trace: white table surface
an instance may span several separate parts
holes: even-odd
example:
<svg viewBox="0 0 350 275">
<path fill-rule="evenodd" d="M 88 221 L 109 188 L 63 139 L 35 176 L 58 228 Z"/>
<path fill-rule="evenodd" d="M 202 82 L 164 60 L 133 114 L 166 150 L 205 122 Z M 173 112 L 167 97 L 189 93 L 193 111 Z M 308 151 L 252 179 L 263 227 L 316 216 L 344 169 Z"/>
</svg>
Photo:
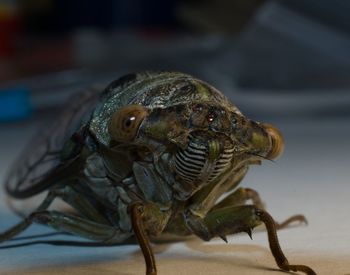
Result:
<svg viewBox="0 0 350 275">
<path fill-rule="evenodd" d="M 279 221 L 293 214 L 302 213 L 309 219 L 309 225 L 289 228 L 278 232 L 282 248 L 291 263 L 306 264 L 314 268 L 318 274 L 350 274 L 350 144 L 350 126 L 349 119 L 329 118 L 321 120 L 303 119 L 285 120 L 281 119 L 274 122 L 284 133 L 286 141 L 286 148 L 283 156 L 275 162 L 265 161 L 262 166 L 253 166 L 241 185 L 257 189 L 267 205 L 269 212 Z M 156 245 L 159 274 L 279 274 L 268 246 L 267 237 L 265 231 L 255 230 L 252 241 L 244 234 L 229 237 L 229 245 L 218 239 L 205 243 L 193 238 L 185 242 Z M 8 249 L 0 249 L 0 274 L 143 274 L 144 270 L 143 258 L 136 245 L 128 245 L 113 247 L 82 247 L 54 246 L 41 244 Z M 29 123 L 21 126 L 0 126 L 0 179 L 34 131 L 33 125 Z M 0 192 L 0 230 L 4 230 L 19 220 L 6 205 L 4 191 Z M 38 225 L 34 225 L 21 236 L 52 231 L 48 228 Z M 54 236 L 46 239 L 76 239 L 68 236 Z M 2 245 L 12 244 L 8 242 Z"/>
</svg>

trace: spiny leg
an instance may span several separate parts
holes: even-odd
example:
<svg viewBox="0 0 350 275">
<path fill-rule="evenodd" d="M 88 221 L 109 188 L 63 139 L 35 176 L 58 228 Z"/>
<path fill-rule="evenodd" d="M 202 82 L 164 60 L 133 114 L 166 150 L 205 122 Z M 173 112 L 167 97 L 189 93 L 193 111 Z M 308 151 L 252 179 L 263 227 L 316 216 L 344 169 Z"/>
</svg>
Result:
<svg viewBox="0 0 350 275">
<path fill-rule="evenodd" d="M 265 205 L 261 199 L 259 194 L 256 190 L 249 188 L 238 188 L 236 191 L 214 206 L 213 210 L 223 208 L 229 206 L 233 206 L 244 205 L 248 200 L 252 200 L 253 205 L 260 209 L 266 209 Z M 303 223 L 308 224 L 307 220 L 304 215 L 294 215 L 290 217 L 281 223 L 275 222 L 277 230 L 284 228 L 295 222 Z"/>
<path fill-rule="evenodd" d="M 145 261 L 146 265 L 146 275 L 157 275 L 156 264 L 154 254 L 151 247 L 150 242 L 145 230 L 142 218 L 144 214 L 144 205 L 141 203 L 133 203 L 129 208 L 131 217 L 132 227 L 135 235 L 138 241 L 144 256 Z"/>
<path fill-rule="evenodd" d="M 242 206 L 230 206 L 214 210 L 208 213 L 206 217 L 203 219 L 189 212 L 186 216 L 186 222 L 189 228 L 194 234 L 207 241 L 214 237 L 218 236 L 226 240 L 226 235 L 242 232 L 247 232 L 251 237 L 251 230 L 262 222 L 266 227 L 271 251 L 277 264 L 282 270 L 289 271 L 300 271 L 310 275 L 316 274 L 310 267 L 303 265 L 290 265 L 287 260 L 280 247 L 277 236 L 275 223 L 272 217 L 264 210 L 259 209 L 251 205 L 246 205 Z"/>
<path fill-rule="evenodd" d="M 223 208 L 229 206 L 237 206 L 244 205 L 248 200 L 252 199 L 253 204 L 260 208 L 265 209 L 265 206 L 257 192 L 251 192 L 249 191 L 253 189 L 244 188 L 240 187 L 242 188 L 239 188 L 220 202 L 216 204 L 213 208 L 213 210 Z"/>
<path fill-rule="evenodd" d="M 4 232 L 0 234 L 0 243 L 11 239 L 22 232 L 26 229 L 31 225 L 33 221 L 28 217 L 16 225 Z M 47 209 L 55 198 L 56 196 L 53 192 L 49 192 L 47 196 L 41 204 L 37 207 L 36 211 L 42 211 Z"/>
</svg>

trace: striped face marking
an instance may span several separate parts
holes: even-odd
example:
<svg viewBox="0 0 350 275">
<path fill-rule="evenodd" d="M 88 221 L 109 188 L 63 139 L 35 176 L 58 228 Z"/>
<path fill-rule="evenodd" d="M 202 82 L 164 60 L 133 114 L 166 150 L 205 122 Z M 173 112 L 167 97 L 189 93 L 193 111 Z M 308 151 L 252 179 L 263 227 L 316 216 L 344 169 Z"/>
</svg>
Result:
<svg viewBox="0 0 350 275">
<path fill-rule="evenodd" d="M 194 133 L 189 136 L 189 142 L 187 148 L 184 150 L 179 150 L 175 156 L 175 170 L 178 177 L 183 181 L 190 183 L 195 183 L 210 182 L 215 179 L 230 166 L 230 163 L 233 156 L 233 151 L 234 151 L 232 143 L 227 140 L 215 139 L 209 139 L 199 133 Z"/>
</svg>

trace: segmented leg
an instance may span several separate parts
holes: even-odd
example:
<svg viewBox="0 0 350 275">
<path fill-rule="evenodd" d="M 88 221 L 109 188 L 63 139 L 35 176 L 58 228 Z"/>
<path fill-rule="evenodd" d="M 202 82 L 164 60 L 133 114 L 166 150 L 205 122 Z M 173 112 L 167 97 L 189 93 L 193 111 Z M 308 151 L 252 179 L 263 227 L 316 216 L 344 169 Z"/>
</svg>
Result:
<svg viewBox="0 0 350 275">
<path fill-rule="evenodd" d="M 291 224 L 295 222 L 299 222 L 301 224 L 303 223 L 307 225 L 308 223 L 308 222 L 305 216 L 300 214 L 298 215 L 294 215 L 290 217 L 281 223 L 279 223 L 275 221 L 275 225 L 277 230 L 279 230 L 287 227 Z"/>
<path fill-rule="evenodd" d="M 51 227 L 59 231 L 63 231 L 92 240 L 105 243 L 117 243 L 121 242 L 131 236 L 130 232 L 125 233 L 111 226 L 92 221 L 84 218 L 68 214 L 66 214 L 56 211 L 43 211 L 41 212 L 36 212 L 30 215 L 28 218 L 30 220 L 37 223 L 46 225 Z"/>
<path fill-rule="evenodd" d="M 276 226 L 274 221 L 270 214 L 264 210 L 256 209 L 255 212 L 256 214 L 265 225 L 267 230 L 270 248 L 273 255 L 278 266 L 283 270 L 296 272 L 299 271 L 303 272 L 309 275 L 316 275 L 315 271 L 313 271 L 310 267 L 303 265 L 290 265 L 287 259 L 283 253 L 280 246 L 276 231 Z"/>
<path fill-rule="evenodd" d="M 258 209 L 257 207 L 249 205 L 242 206 L 230 206 L 214 210 L 208 213 L 204 219 L 187 212 L 186 222 L 190 230 L 195 234 L 204 240 L 208 241 L 212 238 L 218 236 L 226 240 L 226 235 L 242 232 L 247 232 L 251 237 L 251 229 L 262 223 L 266 225 L 270 247 L 272 253 L 278 266 L 283 270 L 288 271 L 300 271 L 310 275 L 316 274 L 310 267 L 303 265 L 290 265 L 287 260 L 280 247 L 277 236 L 275 223 L 272 217 L 264 210 Z"/>
<path fill-rule="evenodd" d="M 50 226 L 56 230 L 63 231 L 84 237 L 92 240 L 109 243 L 120 242 L 130 237 L 131 233 L 125 233 L 109 225 L 107 220 L 97 212 L 86 198 L 79 194 L 68 186 L 60 189 L 51 190 L 45 199 L 35 211 L 21 222 L 0 235 L 0 243 L 10 239 L 19 234 L 29 227 L 34 222 L 44 224 Z M 55 211 L 49 212 L 45 210 L 49 207 L 53 200 L 58 197 L 65 201 L 78 211 L 83 217 L 81 217 L 65 214 Z"/>
<path fill-rule="evenodd" d="M 0 234 L 0 243 L 11 239 L 22 232 L 26 229 L 32 224 L 32 220 L 29 218 L 25 218 L 25 219 L 6 231 Z M 47 196 L 44 200 L 38 207 L 35 211 L 42 211 L 47 209 L 55 198 L 56 196 L 53 192 L 49 192 Z"/>
<path fill-rule="evenodd" d="M 256 190 L 248 188 L 238 188 L 236 191 L 217 204 L 213 209 L 214 210 L 222 208 L 229 206 L 233 206 L 244 205 L 247 201 L 251 200 L 253 205 L 260 209 L 266 210 L 265 205 L 261 199 L 259 194 Z M 295 222 L 303 223 L 307 224 L 307 220 L 304 215 L 294 215 L 290 217 L 281 223 L 275 222 L 277 230 L 284 228 Z"/>
<path fill-rule="evenodd" d="M 144 256 L 145 261 L 146 265 L 146 275 L 155 275 L 157 274 L 155 258 L 154 259 L 154 254 L 151 247 L 149 239 L 144 228 L 143 220 L 142 219 L 144 212 L 144 208 L 143 204 L 139 203 L 135 203 L 130 206 L 130 210 L 132 226 L 135 235 L 138 241 Z"/>
</svg>

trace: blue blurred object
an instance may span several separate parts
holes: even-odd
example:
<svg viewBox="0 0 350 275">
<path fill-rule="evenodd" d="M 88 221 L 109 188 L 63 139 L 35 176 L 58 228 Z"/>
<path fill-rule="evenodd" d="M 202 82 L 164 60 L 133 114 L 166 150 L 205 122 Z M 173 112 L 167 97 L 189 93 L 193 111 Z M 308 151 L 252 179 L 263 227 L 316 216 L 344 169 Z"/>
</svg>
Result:
<svg viewBox="0 0 350 275">
<path fill-rule="evenodd" d="M 30 94 L 28 89 L 21 87 L 14 88 L 0 89 L 0 122 L 19 120 L 27 118 L 32 114 L 32 108 L 30 100 Z"/>
</svg>

